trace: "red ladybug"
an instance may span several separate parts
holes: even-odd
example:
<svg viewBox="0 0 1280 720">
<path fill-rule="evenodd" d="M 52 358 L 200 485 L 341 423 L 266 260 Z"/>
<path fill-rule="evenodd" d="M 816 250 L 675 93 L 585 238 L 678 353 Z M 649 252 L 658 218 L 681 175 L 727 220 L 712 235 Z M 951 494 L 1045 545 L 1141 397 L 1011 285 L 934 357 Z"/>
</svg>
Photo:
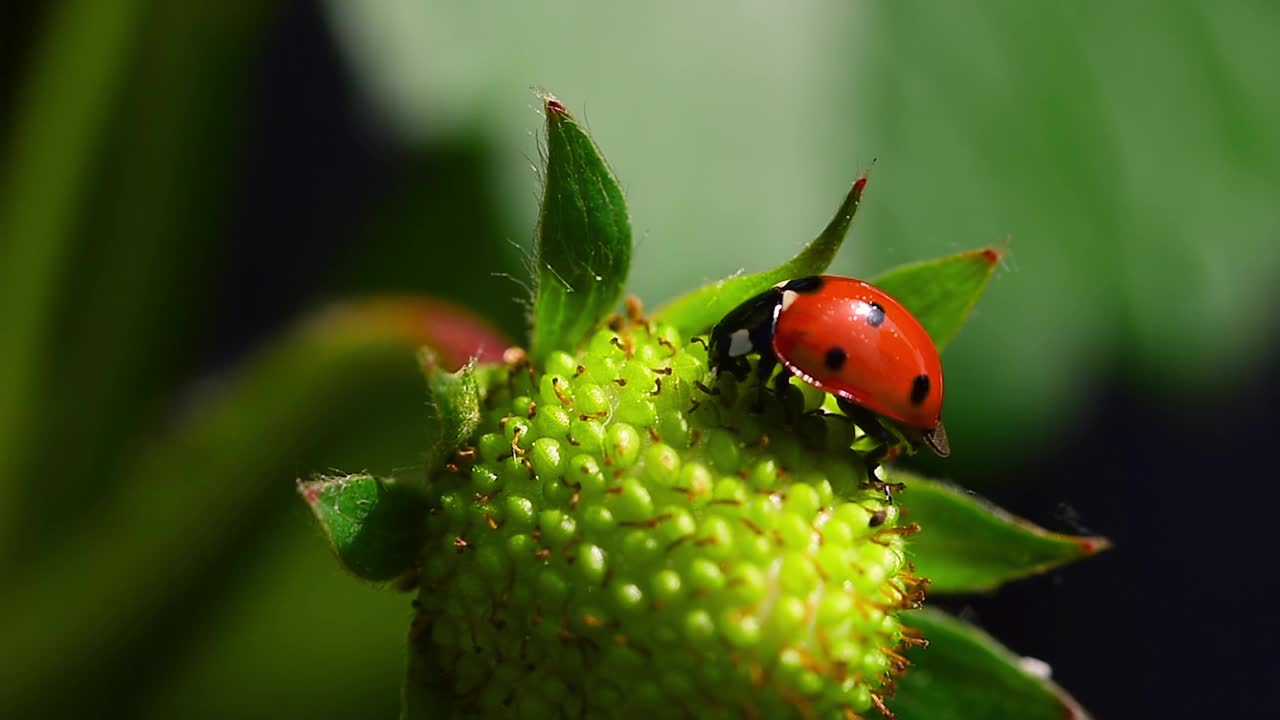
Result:
<svg viewBox="0 0 1280 720">
<path fill-rule="evenodd" d="M 798 378 L 837 397 L 841 409 L 868 434 L 882 441 L 879 449 L 867 461 L 872 473 L 894 439 L 881 422 L 888 420 L 910 441 L 925 444 L 942 457 L 950 453 L 942 421 L 943 379 L 938 351 L 920 323 L 907 309 L 883 291 L 863 281 L 839 276 L 811 276 L 783 282 L 748 300 L 730 312 L 712 329 L 709 352 L 712 369 L 726 368 L 743 378 L 748 370 L 745 355 L 759 353 L 758 374 L 763 384 L 779 362 Z"/>
</svg>

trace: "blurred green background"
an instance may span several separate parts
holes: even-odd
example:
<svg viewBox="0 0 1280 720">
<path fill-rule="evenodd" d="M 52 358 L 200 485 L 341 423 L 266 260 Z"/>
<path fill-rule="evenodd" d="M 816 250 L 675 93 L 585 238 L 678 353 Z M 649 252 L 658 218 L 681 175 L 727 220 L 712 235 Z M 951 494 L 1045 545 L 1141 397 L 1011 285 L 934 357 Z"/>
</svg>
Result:
<svg viewBox="0 0 1280 720">
<path fill-rule="evenodd" d="M 1117 394 L 1143 418 L 1184 411 L 1191 445 L 1205 415 L 1230 415 L 1272 368 L 1280 327 L 1280 86 L 1274 78 L 1280 7 L 1266 2 L 844 2 L 456 3 L 433 0 L 346 0 L 248 3 L 63 0 L 1 9 L 0 181 L 0 570 L 0 715 L 182 717 L 391 717 L 396 711 L 407 597 L 344 577 L 293 495 L 293 478 L 327 468 L 413 473 L 422 399 L 411 359 L 384 348 L 353 353 L 286 340 L 298 317 L 338 299 L 393 291 L 453 298 L 520 338 L 527 256 L 537 205 L 540 119 L 531 87 L 550 89 L 586 121 L 628 192 L 637 241 L 631 288 L 652 306 L 695 284 L 780 263 L 822 228 L 852 179 L 876 161 L 865 202 L 834 272 L 871 276 L 890 266 L 990 244 L 1008 244 L 1005 266 L 945 359 L 953 459 L 927 467 L 1027 512 L 1088 502 L 1090 477 L 1052 484 L 1037 474 L 1153 444 L 1142 426 L 1088 435 Z M 1085 659 L 1045 657 L 1099 716 L 1136 707 L 1122 676 L 1099 680 Z M 1132 515 L 1103 509 L 1093 518 L 1034 517 L 1126 538 Z M 1120 578 L 1138 557 L 1118 554 L 1094 579 Z M 1108 639 L 1098 627 L 1073 639 L 1091 649 Z M 1193 483 L 1200 468 L 1185 468 L 1168 483 Z"/>
</svg>

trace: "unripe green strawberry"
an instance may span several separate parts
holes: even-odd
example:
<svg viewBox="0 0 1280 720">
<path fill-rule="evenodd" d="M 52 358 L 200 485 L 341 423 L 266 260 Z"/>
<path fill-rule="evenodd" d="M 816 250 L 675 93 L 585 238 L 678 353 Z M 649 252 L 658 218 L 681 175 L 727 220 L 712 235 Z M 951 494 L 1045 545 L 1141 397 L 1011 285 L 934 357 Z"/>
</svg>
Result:
<svg viewBox="0 0 1280 720">
<path fill-rule="evenodd" d="M 473 443 L 448 470 L 436 474 L 412 650 L 440 669 L 440 680 L 460 717 L 568 718 L 731 717 L 848 719 L 879 705 L 904 667 L 897 650 L 905 640 L 896 612 L 920 603 L 922 583 L 908 573 L 897 509 L 869 484 L 847 419 L 822 413 L 825 395 L 797 383 L 760 396 L 756 382 L 709 374 L 705 347 L 663 327 L 640 323 L 598 332 L 578 356 L 555 352 L 541 374 L 522 362 L 511 363 L 492 385 Z"/>
</svg>

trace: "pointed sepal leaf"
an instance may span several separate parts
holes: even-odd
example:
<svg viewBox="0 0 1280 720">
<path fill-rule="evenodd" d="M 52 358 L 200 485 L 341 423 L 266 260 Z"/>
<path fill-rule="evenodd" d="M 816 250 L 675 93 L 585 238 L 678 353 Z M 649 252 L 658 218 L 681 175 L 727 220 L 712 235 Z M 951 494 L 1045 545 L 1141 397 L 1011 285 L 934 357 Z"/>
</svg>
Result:
<svg viewBox="0 0 1280 720">
<path fill-rule="evenodd" d="M 1046 571 L 1095 554 L 1111 546 L 1106 538 L 1095 536 L 1075 536 L 1051 532 L 1004 511 L 954 486 L 895 470 L 891 479 L 905 484 L 907 490 L 899 497 L 905 517 L 922 528 L 908 543 L 908 552 L 919 574 L 930 579 L 932 592 L 970 592 L 991 590 L 1006 582 Z"/>
<path fill-rule="evenodd" d="M 546 170 L 535 245 L 535 291 L 531 348 L 534 363 L 541 365 L 551 351 L 575 348 L 616 308 L 622 296 L 629 268 L 632 247 L 630 220 L 621 187 L 593 141 L 559 100 L 549 94 L 543 97 L 546 120 Z"/>
<path fill-rule="evenodd" d="M 902 266 L 888 271 L 871 282 L 900 302 L 918 318 L 940 351 L 954 338 L 985 290 L 1002 257 L 1001 251 L 995 248 L 986 248 Z"/>
<path fill-rule="evenodd" d="M 298 482 L 298 491 L 313 512 L 341 563 L 356 576 L 373 581 L 386 581 L 396 578 L 412 567 L 424 541 L 427 503 L 418 490 L 389 479 L 379 478 L 366 474 L 322 478 Z"/>
<path fill-rule="evenodd" d="M 1040 661 L 1016 655 L 980 629 L 944 612 L 927 608 L 903 614 L 902 621 L 928 642 L 927 647 L 914 647 L 906 655 L 911 665 L 901 678 L 895 695 L 887 704 L 901 720 L 1085 720 L 1090 716 L 1071 696 L 1047 678 L 1046 666 Z"/>
<path fill-rule="evenodd" d="M 704 286 L 675 299 L 654 313 L 654 319 L 672 325 L 683 333 L 694 334 L 705 332 L 740 303 L 782 281 L 825 272 L 842 244 L 859 206 L 867 180 L 865 174 L 853 183 L 836 213 L 824 230 L 788 262 L 772 270 L 748 275 L 733 276 Z"/>
<path fill-rule="evenodd" d="M 477 364 L 473 362 L 465 365 L 456 372 L 450 373 L 438 368 L 434 354 L 425 348 L 419 355 L 428 386 L 427 450 L 424 464 L 428 473 L 440 468 L 447 458 L 460 448 L 471 435 L 480 420 L 481 387 L 480 380 L 485 374 L 477 371 Z"/>
</svg>

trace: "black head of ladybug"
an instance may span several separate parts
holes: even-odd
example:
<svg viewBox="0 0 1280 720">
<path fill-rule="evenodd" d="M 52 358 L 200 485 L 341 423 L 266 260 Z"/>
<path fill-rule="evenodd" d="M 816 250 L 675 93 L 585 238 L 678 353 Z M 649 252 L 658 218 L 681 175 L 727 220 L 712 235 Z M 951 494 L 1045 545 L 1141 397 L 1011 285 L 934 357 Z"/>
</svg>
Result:
<svg viewBox="0 0 1280 720">
<path fill-rule="evenodd" d="M 772 370 L 775 364 L 772 347 L 775 326 L 790 294 L 814 292 L 822 286 L 822 277 L 812 276 L 783 282 L 743 302 L 731 311 L 711 330 L 709 353 L 710 366 L 714 370 L 726 369 L 742 380 L 750 370 L 744 356 L 754 353 L 761 355 L 762 373 Z"/>
<path fill-rule="evenodd" d="M 748 354 L 771 352 L 773 329 L 781 304 L 781 292 L 776 288 L 772 288 L 747 300 L 728 313 L 712 330 L 710 337 L 709 356 L 710 365 L 713 371 L 728 370 L 740 379 L 745 379 L 749 367 L 745 359 Z"/>
</svg>

